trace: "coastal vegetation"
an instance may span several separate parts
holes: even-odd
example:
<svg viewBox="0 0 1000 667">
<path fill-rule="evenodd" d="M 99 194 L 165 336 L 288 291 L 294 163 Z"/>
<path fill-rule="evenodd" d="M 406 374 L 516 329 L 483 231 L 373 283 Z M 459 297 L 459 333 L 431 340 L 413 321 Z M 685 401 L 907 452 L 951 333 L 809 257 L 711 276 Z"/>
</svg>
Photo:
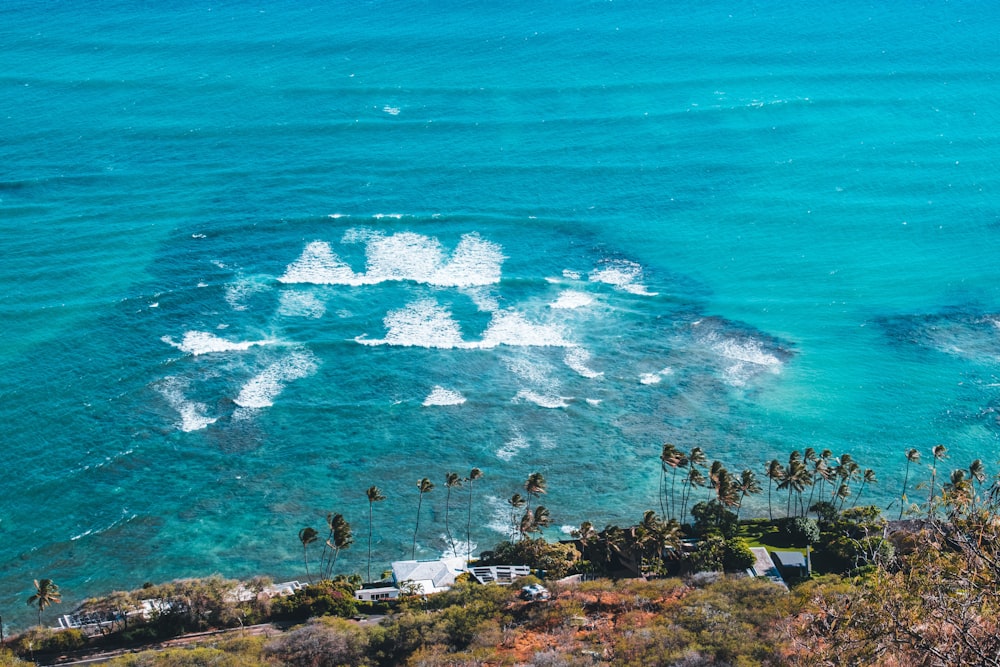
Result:
<svg viewBox="0 0 1000 667">
<path fill-rule="evenodd" d="M 38 610 L 39 626 L 10 640 L 10 653 L 0 652 L 0 666 L 77 650 L 142 645 L 193 632 L 268 624 L 267 636 L 228 636 L 181 648 L 115 658 L 115 665 L 519 665 L 804 665 L 853 664 L 1000 665 L 1000 479 L 991 484 L 981 459 L 945 474 L 939 468 L 947 455 L 943 445 L 931 449 L 926 505 L 908 502 L 912 467 L 920 463 L 919 452 L 908 448 L 900 463 L 906 467 L 897 516 L 889 521 L 881 508 L 858 502 L 877 478 L 849 455 L 809 449 L 767 462 L 768 518 L 739 519 L 745 497 L 763 493 L 763 485 L 750 468 L 737 475 L 696 447 L 686 452 L 665 444 L 659 456 L 658 512 L 650 508 L 630 526 L 581 524 L 568 540 L 550 541 L 543 536 L 553 517 L 538 500 L 549 491 L 545 476 L 533 471 L 510 499 L 510 537 L 480 554 L 478 565 L 527 565 L 536 576 L 517 583 L 545 582 L 553 594 L 546 603 L 519 600 L 517 586 L 478 585 L 465 574 L 448 592 L 427 596 L 403 585 L 401 599 L 363 604 L 353 594 L 365 581 L 357 574 L 334 573 L 338 552 L 352 544 L 351 526 L 341 514 L 327 514 L 328 533 L 318 565 L 319 580 L 283 597 L 266 594 L 271 581 L 261 578 L 242 583 L 215 577 L 153 585 L 88 601 L 78 611 L 92 620 L 89 633 L 41 629 L 41 612 L 60 601 L 58 584 L 40 578 L 27 602 Z M 806 552 L 808 570 L 781 568 L 789 588 L 743 574 L 755 564 L 752 546 Z M 467 537 L 473 514 L 472 483 L 483 475 L 475 467 L 467 478 L 446 474 L 446 489 L 468 485 Z M 308 526 L 299 532 L 304 571 L 311 572 L 309 550 L 321 537 Z M 376 486 L 369 488 L 369 582 L 374 505 L 385 498 Z M 423 496 L 434 487 L 427 477 L 417 481 L 415 545 Z M 357 623 L 358 614 L 384 616 L 379 623 Z M 457 545 L 448 527 L 446 538 L 454 553 Z M 560 583 L 570 573 L 585 578 Z"/>
</svg>

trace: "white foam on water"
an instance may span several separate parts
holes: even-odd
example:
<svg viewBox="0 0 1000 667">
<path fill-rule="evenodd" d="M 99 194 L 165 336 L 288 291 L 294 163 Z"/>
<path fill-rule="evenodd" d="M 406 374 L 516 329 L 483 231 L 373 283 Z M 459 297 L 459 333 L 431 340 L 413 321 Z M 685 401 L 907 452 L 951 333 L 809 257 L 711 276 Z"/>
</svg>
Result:
<svg viewBox="0 0 1000 667">
<path fill-rule="evenodd" d="M 210 417 L 206 415 L 207 407 L 202 403 L 186 399 L 187 382 L 175 377 L 171 376 L 163 379 L 156 388 L 171 407 L 178 413 L 180 420 L 176 425 L 181 431 L 190 432 L 200 430 L 217 421 L 217 417 Z"/>
<path fill-rule="evenodd" d="M 412 281 L 420 283 L 432 283 L 433 277 L 444 261 L 444 254 L 441 245 L 437 239 L 410 232 L 401 232 L 387 236 L 378 234 L 369 237 L 366 248 L 367 262 L 366 283 L 374 284 L 386 281 Z"/>
<path fill-rule="evenodd" d="M 476 286 L 470 287 L 460 288 L 460 291 L 468 296 L 473 302 L 480 312 L 495 312 L 500 309 L 498 297 L 484 286 Z"/>
<path fill-rule="evenodd" d="M 739 339 L 728 337 L 721 337 L 714 332 L 705 337 L 712 350 L 725 360 L 727 364 L 723 371 L 723 379 L 733 387 L 744 387 L 753 376 L 765 371 L 773 373 L 779 373 L 781 369 L 781 361 L 774 355 L 762 349 L 760 342 L 754 339 Z"/>
<path fill-rule="evenodd" d="M 399 107 L 389 106 L 390 105 L 385 105 L 382 110 L 384 112 L 390 115 L 394 116 L 399 115 L 400 111 L 401 111 Z"/>
<path fill-rule="evenodd" d="M 578 526 L 568 525 L 562 525 L 559 530 L 563 534 L 571 536 L 574 532 L 578 530 Z"/>
<path fill-rule="evenodd" d="M 578 280 L 581 278 L 581 274 L 576 271 L 568 269 L 564 269 L 562 273 L 563 277 L 569 279 L 574 280 Z"/>
<path fill-rule="evenodd" d="M 345 263 L 332 251 L 329 243 L 321 241 L 315 241 L 308 244 L 298 259 L 287 267 L 284 275 L 278 278 L 279 282 L 288 284 L 299 283 L 331 285 L 361 285 L 364 281 Z"/>
<path fill-rule="evenodd" d="M 589 405 L 593 406 L 597 406 L 601 404 L 602 403 L 602 399 L 597 399 L 587 398 L 586 401 Z"/>
<path fill-rule="evenodd" d="M 501 246 L 481 238 L 478 234 L 472 233 L 463 235 L 448 261 L 436 271 L 430 282 L 434 285 L 449 287 L 469 287 L 500 283 L 503 260 L 507 259 L 503 254 Z"/>
<path fill-rule="evenodd" d="M 230 308 L 235 311 L 246 311 L 248 307 L 246 302 L 252 296 L 268 289 L 267 285 L 262 283 L 258 279 L 251 277 L 243 277 L 225 286 L 225 299 Z"/>
<path fill-rule="evenodd" d="M 340 219 L 346 217 L 350 217 L 349 215 L 345 214 L 337 213 L 333 213 L 335 214 L 330 214 L 326 217 L 333 219 Z"/>
<path fill-rule="evenodd" d="M 485 500 L 486 504 L 489 509 L 489 517 L 486 527 L 504 536 L 510 536 L 511 532 L 511 507 L 504 499 L 494 496 L 486 496 Z"/>
<path fill-rule="evenodd" d="M 445 406 L 460 405 L 465 403 L 466 399 L 463 395 L 456 391 L 443 388 L 437 384 L 421 404 L 426 407 L 433 406 Z"/>
<path fill-rule="evenodd" d="M 564 359 L 564 363 L 581 376 L 586 378 L 591 379 L 603 376 L 603 372 L 594 371 L 588 365 L 591 359 L 591 354 L 586 349 L 576 346 L 567 349 Z"/>
<path fill-rule="evenodd" d="M 640 383 L 644 385 L 651 385 L 658 384 L 667 376 L 671 375 L 673 372 L 672 368 L 668 367 L 657 372 L 640 374 Z"/>
<path fill-rule="evenodd" d="M 323 302 L 310 292 L 286 291 L 281 292 L 278 311 L 278 315 L 289 317 L 301 317 L 315 319 L 321 318 L 325 314 L 326 308 Z"/>
<path fill-rule="evenodd" d="M 389 235 L 363 228 L 353 228 L 346 231 L 341 242 L 347 244 L 366 243 L 366 272 L 357 273 L 334 253 L 329 243 L 317 240 L 308 244 L 300 257 L 286 268 L 285 274 L 277 280 L 284 283 L 332 284 L 357 286 L 378 284 L 389 281 L 409 281 L 443 287 L 471 287 L 500 283 L 502 263 L 506 259 L 499 245 L 483 239 L 476 233 L 464 235 L 448 258 L 439 241 L 435 238 L 411 232 L 402 232 Z M 381 217 L 403 217 L 395 214 Z"/>
<path fill-rule="evenodd" d="M 510 461 L 522 450 L 527 448 L 531 445 L 523 435 L 518 434 L 509 440 L 501 447 L 495 453 L 498 458 L 504 461 Z"/>
<path fill-rule="evenodd" d="M 204 354 L 237 351 L 244 351 L 252 347 L 272 344 L 277 341 L 269 340 L 234 342 L 218 337 L 211 333 L 198 331 L 189 331 L 184 334 L 183 340 L 179 343 L 168 336 L 161 337 L 162 341 L 184 352 L 197 356 Z"/>
<path fill-rule="evenodd" d="M 450 348 L 469 347 L 463 342 L 460 328 L 450 312 L 432 299 L 423 299 L 409 304 L 403 308 L 389 312 L 383 321 L 387 331 L 385 338 L 380 340 L 367 339 L 363 335 L 354 339 L 358 342 L 367 345 L 389 345 L 411 347 L 440 348 Z"/>
<path fill-rule="evenodd" d="M 524 315 L 513 310 L 508 309 L 495 312 L 491 321 L 483 336 L 481 347 L 488 348 L 503 345 L 513 346 L 568 347 L 574 346 L 564 338 L 561 331 L 553 325 L 542 325 L 529 322 Z"/>
<path fill-rule="evenodd" d="M 397 213 L 384 214 L 382 213 L 377 213 L 372 216 L 375 220 L 379 220 L 387 218 L 394 219 L 398 220 L 403 218 L 403 214 Z"/>
<path fill-rule="evenodd" d="M 572 400 L 572 397 L 549 396 L 540 394 L 531 390 L 525 389 L 521 389 L 516 395 L 512 402 L 519 402 L 526 401 L 547 409 L 553 409 L 570 407 L 566 400 Z"/>
<path fill-rule="evenodd" d="M 270 407 L 289 382 L 309 376 L 316 372 L 318 365 L 316 357 L 310 352 L 303 350 L 293 352 L 281 359 L 268 365 L 264 370 L 249 380 L 241 389 L 239 395 L 233 400 L 239 407 L 257 409 Z"/>
<path fill-rule="evenodd" d="M 648 291 L 641 281 L 643 277 L 642 267 L 638 264 L 627 260 L 603 260 L 599 268 L 592 270 L 589 276 L 590 282 L 602 283 L 611 285 L 617 289 L 633 294 L 645 296 L 654 296 L 658 293 Z"/>
<path fill-rule="evenodd" d="M 533 361 L 523 356 L 504 358 L 504 364 L 508 370 L 524 380 L 533 384 L 549 386 L 552 382 L 550 375 L 554 369 L 551 365 L 543 361 Z"/>
<path fill-rule="evenodd" d="M 576 309 L 592 305 L 594 301 L 593 297 L 586 293 L 574 290 L 564 290 L 555 301 L 549 304 L 550 307 L 556 309 Z"/>
</svg>

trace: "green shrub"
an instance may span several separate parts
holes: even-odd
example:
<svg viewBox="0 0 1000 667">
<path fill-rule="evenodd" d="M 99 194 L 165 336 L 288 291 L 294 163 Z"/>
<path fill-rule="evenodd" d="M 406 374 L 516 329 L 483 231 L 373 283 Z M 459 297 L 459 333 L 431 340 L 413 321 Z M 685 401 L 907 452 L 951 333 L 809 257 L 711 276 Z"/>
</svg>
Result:
<svg viewBox="0 0 1000 667">
<path fill-rule="evenodd" d="M 357 614 L 358 606 L 354 594 L 353 585 L 346 582 L 336 582 L 325 580 L 298 590 L 293 595 L 273 600 L 271 607 L 271 617 L 278 619 L 303 620 L 310 617 L 327 615 L 347 618 Z"/>
<path fill-rule="evenodd" d="M 785 519 L 780 522 L 780 529 L 783 534 L 787 536 L 792 545 L 802 547 L 819 542 L 820 538 L 820 531 L 816 520 L 806 517 L 794 517 Z"/>
<path fill-rule="evenodd" d="M 724 569 L 728 571 L 742 571 L 748 569 L 755 563 L 756 559 L 749 546 L 744 539 L 738 537 L 727 540 L 724 545 L 723 564 Z"/>
<path fill-rule="evenodd" d="M 706 502 L 698 502 L 691 510 L 691 515 L 695 518 L 693 529 L 697 535 L 704 535 L 716 530 L 728 539 L 736 535 L 739 526 L 736 514 L 728 510 L 717 499 Z"/>
</svg>

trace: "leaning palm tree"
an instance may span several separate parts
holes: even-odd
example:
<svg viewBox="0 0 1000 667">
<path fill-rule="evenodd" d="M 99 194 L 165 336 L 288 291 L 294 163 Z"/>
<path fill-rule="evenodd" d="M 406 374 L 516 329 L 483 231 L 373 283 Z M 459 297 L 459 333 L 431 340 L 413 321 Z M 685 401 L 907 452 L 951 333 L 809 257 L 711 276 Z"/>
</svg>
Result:
<svg viewBox="0 0 1000 667">
<path fill-rule="evenodd" d="M 418 489 L 418 503 L 415 528 L 413 538 L 411 553 L 411 559 L 415 559 L 415 549 L 419 525 L 422 500 L 422 496 L 434 489 L 434 485 L 428 478 L 424 477 L 418 481 L 416 485 Z"/>
<path fill-rule="evenodd" d="M 473 494 L 473 486 L 474 482 L 482 478 L 484 473 L 478 468 L 473 466 L 466 480 L 469 484 L 469 501 L 468 508 L 467 531 L 467 550 L 468 548 L 467 560 L 471 560 L 472 550 L 471 533 Z"/>
<path fill-rule="evenodd" d="M 28 605 L 37 607 L 38 613 L 38 625 L 41 626 L 41 614 L 44 609 L 49 606 L 61 602 L 61 594 L 58 587 L 52 579 L 34 580 L 35 592 L 26 601 Z"/>
<path fill-rule="evenodd" d="M 518 531 L 518 523 L 517 514 L 520 509 L 525 507 L 527 503 L 526 499 L 519 493 L 514 493 L 510 499 L 506 501 L 511 507 L 511 531 L 510 538 L 512 542 L 516 538 Z"/>
<path fill-rule="evenodd" d="M 905 455 L 907 460 L 903 486 L 900 501 L 900 506 L 899 519 L 902 519 L 907 500 L 906 494 L 910 465 L 913 464 L 919 463 L 921 456 L 919 451 L 914 448 L 909 448 Z"/>
<path fill-rule="evenodd" d="M 462 479 L 456 472 L 447 472 L 445 479 L 445 484 L 447 490 L 445 512 L 445 519 L 446 535 L 453 554 L 457 553 L 454 541 L 450 532 L 450 523 L 449 519 L 450 513 L 450 496 L 453 488 L 461 487 L 462 483 Z"/>
<path fill-rule="evenodd" d="M 876 483 L 877 481 L 875 473 L 871 468 L 865 469 L 862 478 L 862 483 L 853 503 L 852 502 L 852 507 L 856 507 L 859 500 L 866 486 L 866 485 Z"/>
<path fill-rule="evenodd" d="M 769 520 L 773 521 L 772 500 L 772 488 L 775 483 L 780 483 L 784 477 L 784 468 L 780 462 L 776 459 L 772 459 L 767 465 L 765 474 L 769 481 L 768 497 L 769 513 Z"/>
<path fill-rule="evenodd" d="M 740 494 L 736 513 L 738 522 L 743 501 L 748 494 L 754 495 L 762 492 L 762 487 L 755 474 L 752 470 L 744 468 L 736 485 L 736 487 Z"/>
<path fill-rule="evenodd" d="M 691 465 L 686 476 L 682 481 L 687 485 L 687 489 L 682 491 L 682 495 L 681 516 L 687 516 L 687 504 L 693 489 L 704 486 L 706 482 L 706 478 L 697 467 Z"/>
<path fill-rule="evenodd" d="M 354 541 L 350 524 L 344 518 L 342 514 L 335 514 L 329 521 L 331 527 L 332 535 L 327 541 L 326 545 L 332 549 L 332 555 L 328 562 L 325 578 L 330 579 L 341 550 L 349 548 Z"/>
<path fill-rule="evenodd" d="M 547 492 L 547 483 L 544 477 L 541 473 L 535 472 L 530 474 L 524 484 L 524 488 L 528 497 L 528 509 L 530 509 L 530 501 L 532 497 L 537 497 Z"/>
<path fill-rule="evenodd" d="M 599 535 L 592 523 L 588 521 L 583 521 L 579 528 L 572 531 L 571 535 L 579 541 L 581 546 L 581 556 L 583 560 L 588 560 L 587 555 L 588 547 Z"/>
<path fill-rule="evenodd" d="M 976 459 L 969 465 L 969 474 L 970 482 L 979 486 L 979 493 L 982 493 L 982 486 L 985 481 L 986 477 L 985 467 L 980 459 Z M 972 509 L 975 510 L 976 500 L 979 494 L 973 493 L 972 496 Z"/>
<path fill-rule="evenodd" d="M 368 547 L 367 581 L 371 582 L 371 568 L 372 552 L 373 530 L 373 506 L 375 502 L 384 501 L 386 497 L 377 486 L 373 485 L 367 489 L 366 494 L 369 504 L 369 524 Z"/>
<path fill-rule="evenodd" d="M 937 462 L 944 459 L 947 450 L 944 445 L 938 444 L 933 447 L 932 452 L 933 459 L 932 462 L 932 466 L 930 490 L 928 504 L 928 517 L 930 517 L 933 510 L 933 504 L 934 490 L 936 479 L 936 466 Z"/>
<path fill-rule="evenodd" d="M 672 468 L 672 475 L 669 496 L 669 502 L 666 504 L 669 509 L 669 514 L 672 518 L 676 513 L 675 490 L 677 474 L 678 469 L 688 465 L 688 457 L 684 454 L 673 445 L 668 443 L 664 445 L 661 454 L 661 475 L 665 472 L 667 467 Z M 662 493 L 666 495 L 665 488 Z"/>
<path fill-rule="evenodd" d="M 311 584 L 311 577 L 309 573 L 307 550 L 308 545 L 314 543 L 318 538 L 318 533 L 313 527 L 305 527 L 299 531 L 299 538 L 303 548 L 303 554 L 307 580 L 308 578 Z"/>
</svg>

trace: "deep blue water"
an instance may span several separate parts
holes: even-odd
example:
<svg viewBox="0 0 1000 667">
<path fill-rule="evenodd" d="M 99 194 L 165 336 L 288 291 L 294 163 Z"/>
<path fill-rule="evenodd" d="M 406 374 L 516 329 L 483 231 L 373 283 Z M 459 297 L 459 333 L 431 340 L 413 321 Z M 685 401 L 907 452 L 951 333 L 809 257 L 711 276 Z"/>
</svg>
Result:
<svg viewBox="0 0 1000 667">
<path fill-rule="evenodd" d="M 532 470 L 546 475 L 555 526 L 630 521 L 656 505 L 657 458 L 662 442 L 701 447 L 737 471 L 808 446 L 849 454 L 880 477 L 865 495 L 886 505 L 898 501 L 904 449 L 946 444 L 953 468 L 979 457 L 996 473 L 1000 398 L 1000 170 L 1000 9 L 980 3 L 549 3 L 264 3 L 15 2 L 0 5 L 0 408 L 6 468 L 0 493 L 0 614 L 16 625 L 32 621 L 25 602 L 33 578 L 52 577 L 63 587 L 66 609 L 84 597 L 149 581 L 213 573 L 303 578 L 297 532 L 335 510 L 353 522 L 358 542 L 341 558 L 346 570 L 366 565 L 367 487 L 377 483 L 389 498 L 375 508 L 375 568 L 408 555 L 420 476 L 439 483 L 425 503 L 418 553 L 429 558 L 445 549 L 443 474 L 478 467 L 472 539 L 482 549 L 502 538 L 506 499 Z M 465 539 L 465 488 L 454 500 L 451 529 Z"/>
</svg>

